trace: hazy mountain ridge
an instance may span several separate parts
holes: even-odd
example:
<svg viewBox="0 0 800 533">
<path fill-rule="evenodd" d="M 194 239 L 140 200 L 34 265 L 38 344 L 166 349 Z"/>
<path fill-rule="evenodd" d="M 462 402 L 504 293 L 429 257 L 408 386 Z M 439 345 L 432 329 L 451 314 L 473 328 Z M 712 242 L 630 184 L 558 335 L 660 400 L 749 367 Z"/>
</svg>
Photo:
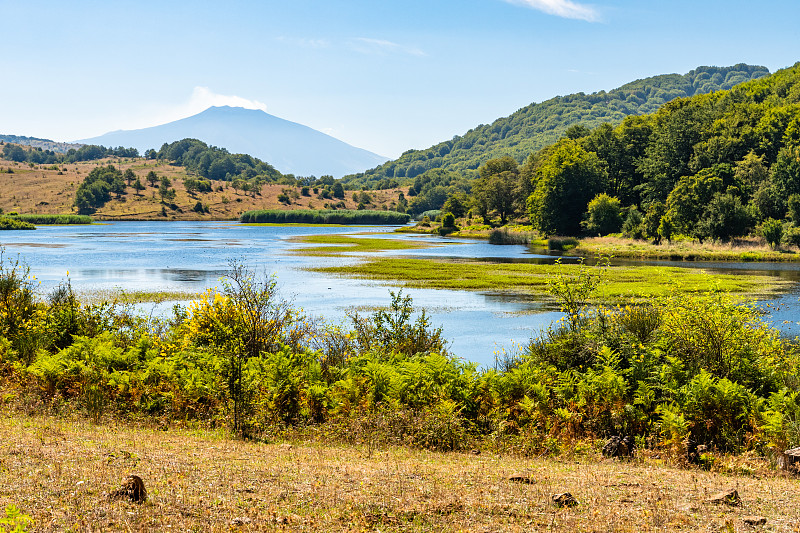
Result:
<svg viewBox="0 0 800 533">
<path fill-rule="evenodd" d="M 73 143 L 59 142 L 48 139 L 39 138 L 6 134 L 0 134 L 0 141 L 39 148 L 43 150 L 49 150 L 58 153 L 66 153 L 71 149 L 77 149 L 84 145 L 80 143 Z"/>
<path fill-rule="evenodd" d="M 98 137 L 81 140 L 82 143 L 109 146 L 132 146 L 143 152 L 151 148 L 157 150 L 164 144 L 187 138 L 195 138 L 212 145 L 224 148 L 233 153 L 248 154 L 267 162 L 283 173 L 305 176 L 331 175 L 338 177 L 363 170 L 385 162 L 387 158 L 353 146 L 309 127 L 273 116 L 262 111 L 224 106 L 210 108 L 196 115 L 158 126 L 136 130 L 114 131 Z"/>
<path fill-rule="evenodd" d="M 577 93 L 565 96 L 558 96 L 540 103 L 533 103 L 506 117 L 500 118 L 487 125 L 480 125 L 461 136 L 437 144 L 425 150 L 409 150 L 399 158 L 362 173 L 346 177 L 346 181 L 362 184 L 370 184 L 388 178 L 404 179 L 413 178 L 432 168 L 471 173 L 489 159 L 506 156 L 511 156 L 521 163 L 533 152 L 556 141 L 571 125 L 580 124 L 592 129 L 603 123 L 619 124 L 626 116 L 652 113 L 665 103 L 679 97 L 687 97 L 730 88 L 740 83 L 768 75 L 767 67 L 738 64 L 730 67 L 699 67 L 686 74 L 666 74 L 637 80 L 607 92 L 601 91 L 591 94 Z"/>
</svg>

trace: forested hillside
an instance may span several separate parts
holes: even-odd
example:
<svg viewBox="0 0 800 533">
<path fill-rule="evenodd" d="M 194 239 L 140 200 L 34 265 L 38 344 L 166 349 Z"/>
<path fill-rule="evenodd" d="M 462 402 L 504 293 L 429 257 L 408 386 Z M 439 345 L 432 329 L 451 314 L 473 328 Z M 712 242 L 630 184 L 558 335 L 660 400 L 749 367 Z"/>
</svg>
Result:
<svg viewBox="0 0 800 533">
<path fill-rule="evenodd" d="M 477 176 L 476 168 L 490 159 L 507 155 L 522 163 L 533 152 L 555 141 L 565 133 L 569 127 L 578 124 L 590 129 L 604 123 L 618 124 L 627 116 L 651 113 L 667 102 L 680 97 L 687 97 L 730 88 L 740 83 L 768 75 L 769 71 L 764 67 L 739 64 L 731 67 L 700 67 L 684 75 L 668 74 L 635 81 L 608 92 L 602 91 L 588 95 L 581 93 L 556 97 L 541 103 L 534 103 L 488 125 L 483 125 L 425 150 L 409 150 L 399 158 L 360 174 L 345 176 L 344 181 L 359 186 L 366 184 L 375 186 L 382 180 L 410 180 L 429 170 L 438 168 Z"/>
<path fill-rule="evenodd" d="M 726 239 L 750 233 L 757 228 L 773 247 L 786 235 L 792 244 L 800 244 L 800 63 L 773 75 L 736 86 L 730 90 L 673 100 L 651 115 L 629 117 L 616 127 L 605 124 L 591 130 L 576 131 L 534 154 L 519 168 L 511 158 L 496 159 L 480 167 L 481 178 L 472 185 L 469 201 L 483 215 L 527 214 L 534 227 L 545 234 L 608 233 L 622 230 L 632 236 L 643 236 L 658 241 L 679 233 L 701 239 Z"/>
</svg>

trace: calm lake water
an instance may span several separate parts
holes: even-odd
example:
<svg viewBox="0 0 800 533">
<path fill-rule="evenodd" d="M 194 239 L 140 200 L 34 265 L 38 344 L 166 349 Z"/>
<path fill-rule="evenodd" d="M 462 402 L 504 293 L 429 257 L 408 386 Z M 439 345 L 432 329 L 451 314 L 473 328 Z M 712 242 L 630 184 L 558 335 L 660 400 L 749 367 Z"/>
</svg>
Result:
<svg viewBox="0 0 800 533">
<path fill-rule="evenodd" d="M 196 292 L 218 285 L 231 260 L 239 260 L 256 271 L 276 275 L 282 295 L 310 314 L 335 322 L 344 321 L 346 310 L 354 308 L 363 311 L 390 303 L 389 291 L 399 289 L 390 283 L 348 279 L 307 272 L 304 268 L 359 260 L 355 258 L 325 258 L 291 255 L 290 250 L 302 245 L 289 241 L 292 237 L 317 234 L 384 233 L 388 228 L 342 227 L 246 226 L 233 222 L 112 222 L 85 226 L 41 226 L 35 231 L 1 233 L 0 238 L 7 254 L 20 255 L 40 281 L 44 293 L 66 279 L 68 271 L 73 285 L 77 290 L 176 291 Z M 526 341 L 560 317 L 560 313 L 529 297 L 494 293 L 420 289 L 403 289 L 414 298 L 415 309 L 425 309 L 431 315 L 433 324 L 441 326 L 454 354 L 487 367 L 494 364 L 496 352 Z M 552 257 L 534 253 L 526 245 L 496 246 L 486 242 L 413 235 L 401 237 L 442 245 L 431 248 L 393 252 L 405 255 L 449 257 L 526 262 L 553 261 Z M 800 281 L 800 265 L 684 263 L 687 267 L 709 268 L 746 273 L 757 271 Z M 770 303 L 783 304 L 771 319 L 789 333 L 794 331 L 795 324 L 786 325 L 782 322 L 797 320 L 799 283 L 795 283 L 795 290 L 777 297 Z M 172 305 L 143 304 L 143 312 L 165 313 Z"/>
</svg>

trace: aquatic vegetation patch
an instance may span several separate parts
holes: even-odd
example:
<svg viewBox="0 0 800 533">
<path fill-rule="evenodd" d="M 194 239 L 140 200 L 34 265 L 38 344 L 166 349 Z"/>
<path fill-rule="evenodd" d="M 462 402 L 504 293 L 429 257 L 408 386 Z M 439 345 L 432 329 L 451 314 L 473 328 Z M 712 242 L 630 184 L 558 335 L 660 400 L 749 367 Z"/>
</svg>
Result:
<svg viewBox="0 0 800 533">
<path fill-rule="evenodd" d="M 569 274 L 579 272 L 580 265 L 555 265 L 520 263 L 500 263 L 385 257 L 369 259 L 354 265 L 335 266 L 312 268 L 311 271 L 369 279 L 399 282 L 408 287 L 460 290 L 481 290 L 508 291 L 546 295 L 547 282 L 560 271 Z M 755 294 L 762 294 L 779 289 L 787 283 L 767 276 L 723 274 L 712 274 L 700 269 L 657 266 L 616 266 L 604 268 L 604 280 L 596 299 L 614 301 L 626 298 L 642 299 L 666 294 L 675 289 L 683 293 L 695 293 L 709 291 Z"/>
<path fill-rule="evenodd" d="M 292 240 L 303 243 L 320 245 L 311 247 L 297 248 L 292 252 L 301 255 L 334 256 L 346 253 L 370 253 L 393 250 L 405 250 L 426 248 L 432 245 L 393 238 L 380 238 L 365 236 L 361 237 L 349 235 L 315 235 L 299 237 Z"/>
</svg>

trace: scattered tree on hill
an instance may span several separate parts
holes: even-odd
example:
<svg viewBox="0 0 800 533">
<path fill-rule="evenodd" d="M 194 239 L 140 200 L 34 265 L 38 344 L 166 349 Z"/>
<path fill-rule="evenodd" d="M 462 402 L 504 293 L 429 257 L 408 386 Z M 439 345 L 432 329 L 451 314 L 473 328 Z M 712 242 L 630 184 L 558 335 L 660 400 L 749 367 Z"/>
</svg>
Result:
<svg viewBox="0 0 800 533">
<path fill-rule="evenodd" d="M 140 179 L 137 177 L 135 183 L 134 181 L 133 187 L 136 192 L 137 195 L 141 195 L 141 191 L 145 189 L 145 187 L 142 183 Z"/>
<path fill-rule="evenodd" d="M 132 186 L 132 182 L 136 177 L 133 171 L 129 168 L 124 172 L 123 177 L 123 178 L 129 187 Z"/>
<path fill-rule="evenodd" d="M 160 183 L 158 192 L 162 203 L 172 203 L 176 197 L 176 191 L 172 188 L 170 188 L 171 184 L 171 180 L 165 176 L 161 176 Z"/>
<path fill-rule="evenodd" d="M 157 184 L 159 182 L 159 178 L 155 172 L 156 171 L 150 170 L 146 176 L 146 179 L 149 183 L 151 187 L 156 187 L 156 182 Z"/>
<path fill-rule="evenodd" d="M 78 188 L 76 192 L 76 197 L 74 203 L 80 214 L 90 214 L 102 206 L 111 199 L 111 192 L 116 192 L 119 196 L 120 190 L 124 192 L 123 173 L 113 165 L 94 167 Z"/>
</svg>

